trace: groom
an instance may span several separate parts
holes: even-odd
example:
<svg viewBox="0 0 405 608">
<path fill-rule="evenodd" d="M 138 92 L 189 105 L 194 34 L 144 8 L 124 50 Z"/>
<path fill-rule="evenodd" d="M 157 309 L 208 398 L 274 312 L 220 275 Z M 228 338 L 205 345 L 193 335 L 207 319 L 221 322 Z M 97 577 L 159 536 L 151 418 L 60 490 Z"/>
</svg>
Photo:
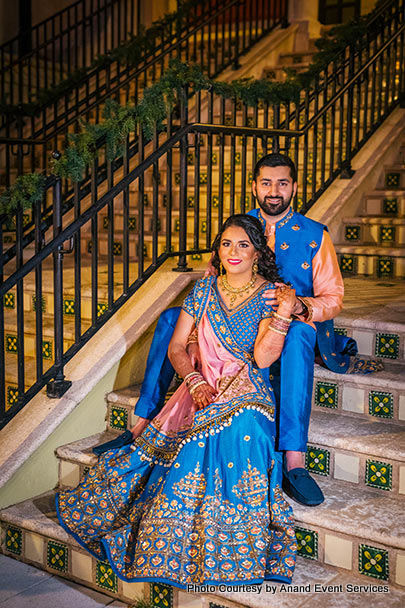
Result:
<svg viewBox="0 0 405 608">
<path fill-rule="evenodd" d="M 345 373 L 349 364 L 349 355 L 335 341 L 332 319 L 341 311 L 344 287 L 333 244 L 325 226 L 293 211 L 291 204 L 297 190 L 297 175 L 295 165 L 289 157 L 276 153 L 263 156 L 255 166 L 252 191 L 260 207 L 247 212 L 260 220 L 270 248 L 274 251 L 281 276 L 295 288 L 297 296 L 293 313 L 294 319 L 290 326 L 281 357 L 270 369 L 270 377 L 278 405 L 277 423 L 278 427 L 277 448 L 284 452 L 283 487 L 290 496 L 302 504 L 311 506 L 320 504 L 324 499 L 321 489 L 305 469 L 305 456 L 308 434 L 314 371 L 315 345 L 319 348 L 324 364 L 334 372 Z M 174 373 L 166 354 L 168 346 L 180 309 L 175 308 L 166 310 L 160 317 L 151 346 L 140 397 L 134 412 L 141 418 L 132 430 L 135 435 L 140 434 L 147 422 L 158 413 L 164 402 L 165 395 Z M 267 295 L 270 300 L 273 292 L 269 290 Z"/>
</svg>

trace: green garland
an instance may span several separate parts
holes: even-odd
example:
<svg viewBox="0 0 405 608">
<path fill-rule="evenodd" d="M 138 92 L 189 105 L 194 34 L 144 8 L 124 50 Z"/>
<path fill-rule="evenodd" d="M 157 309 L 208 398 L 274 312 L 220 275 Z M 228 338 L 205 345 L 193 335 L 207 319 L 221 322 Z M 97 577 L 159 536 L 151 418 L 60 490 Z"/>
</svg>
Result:
<svg viewBox="0 0 405 608">
<path fill-rule="evenodd" d="M 16 209 L 20 206 L 24 209 L 31 208 L 32 205 L 42 200 L 45 192 L 45 186 L 46 178 L 43 174 L 37 173 L 33 173 L 18 176 L 14 184 L 0 195 L 0 216 L 4 214 L 9 218 L 13 216 Z"/>
</svg>

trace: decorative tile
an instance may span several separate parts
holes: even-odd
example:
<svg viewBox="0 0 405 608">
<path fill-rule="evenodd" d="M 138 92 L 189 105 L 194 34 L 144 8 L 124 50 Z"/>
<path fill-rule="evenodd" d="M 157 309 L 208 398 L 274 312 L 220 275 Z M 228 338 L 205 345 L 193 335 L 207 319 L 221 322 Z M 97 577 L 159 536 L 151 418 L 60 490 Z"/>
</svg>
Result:
<svg viewBox="0 0 405 608">
<path fill-rule="evenodd" d="M 5 542 L 6 544 L 6 550 L 16 555 L 22 555 L 22 530 L 11 526 L 6 528 Z"/>
<path fill-rule="evenodd" d="M 207 231 L 207 223 L 206 221 L 202 221 L 201 224 L 201 231 L 202 233 L 206 233 Z"/>
<path fill-rule="evenodd" d="M 359 482 L 359 478 L 360 460 L 359 456 L 351 454 L 347 454 L 335 451 L 334 468 L 333 474 L 334 478 L 358 484 Z"/>
<path fill-rule="evenodd" d="M 18 403 L 18 390 L 17 386 L 8 385 L 7 387 L 6 404 L 6 408 L 8 409 L 10 408 L 14 405 Z"/>
<path fill-rule="evenodd" d="M 340 268 L 343 273 L 355 273 L 356 271 L 356 260 L 354 255 L 346 254 L 342 254 L 340 257 Z"/>
<path fill-rule="evenodd" d="M 43 296 L 41 296 L 41 306 L 42 312 L 45 312 L 46 310 L 46 304 L 45 297 Z M 32 301 L 33 311 L 36 311 L 37 303 L 37 296 L 33 295 L 32 297 Z"/>
<path fill-rule="evenodd" d="M 189 165 L 193 165 L 194 163 L 194 153 L 192 152 L 188 152 L 187 155 L 187 164 Z"/>
<path fill-rule="evenodd" d="M 214 208 L 218 208 L 219 206 L 219 197 L 217 196 L 213 196 L 212 199 L 212 207 Z"/>
<path fill-rule="evenodd" d="M 75 303 L 74 299 L 63 299 L 63 314 L 68 315 L 74 315 L 75 313 Z"/>
<path fill-rule="evenodd" d="M 126 429 L 128 420 L 128 413 L 127 409 L 119 407 L 112 407 L 110 415 L 110 426 L 114 428 L 121 429 Z"/>
<path fill-rule="evenodd" d="M 363 544 L 359 544 L 359 572 L 368 576 L 383 580 L 388 580 L 389 572 L 388 551 Z"/>
<path fill-rule="evenodd" d="M 107 590 L 111 592 L 117 592 L 118 586 L 117 577 L 108 563 L 97 561 L 96 566 L 96 583 L 99 587 Z"/>
<path fill-rule="evenodd" d="M 324 542 L 324 563 L 349 570 L 352 570 L 352 560 L 353 542 L 334 535 L 325 533 Z"/>
<path fill-rule="evenodd" d="M 52 359 L 53 355 L 53 350 L 52 341 L 43 341 L 42 346 L 42 354 L 43 358 L 48 360 Z"/>
<path fill-rule="evenodd" d="M 397 215 L 398 213 L 398 202 L 397 198 L 384 198 L 383 201 L 383 213 L 389 215 Z"/>
<path fill-rule="evenodd" d="M 376 338 L 375 355 L 382 358 L 398 359 L 399 351 L 399 337 L 397 334 L 393 334 L 377 333 Z"/>
<path fill-rule="evenodd" d="M 233 119 L 232 114 L 226 114 L 224 118 L 224 124 L 227 126 L 232 126 L 233 124 Z"/>
<path fill-rule="evenodd" d="M 103 227 L 104 229 L 108 229 L 109 223 L 109 219 L 108 217 L 104 217 L 103 220 Z"/>
<path fill-rule="evenodd" d="M 381 418 L 393 418 L 393 394 L 386 392 L 374 391 L 369 392 L 369 413 L 373 416 Z"/>
<path fill-rule="evenodd" d="M 248 178 L 247 182 L 250 186 L 252 184 L 253 178 L 253 174 L 252 172 L 248 172 Z"/>
<path fill-rule="evenodd" d="M 379 229 L 379 240 L 384 243 L 386 242 L 390 242 L 391 243 L 395 241 L 395 236 L 396 232 L 394 226 L 380 226 Z"/>
<path fill-rule="evenodd" d="M 328 450 L 320 448 L 313 446 L 308 446 L 306 454 L 306 467 L 308 471 L 324 476 L 328 476 L 330 471 L 330 454 Z"/>
<path fill-rule="evenodd" d="M 208 176 L 206 172 L 201 172 L 199 177 L 199 181 L 200 185 L 206 185 L 208 180 Z"/>
<path fill-rule="evenodd" d="M 194 208 L 194 197 L 195 196 L 191 195 L 187 197 L 187 207 L 190 208 Z"/>
<path fill-rule="evenodd" d="M 303 207 L 303 198 L 299 196 L 297 198 L 297 211 L 301 211 Z"/>
<path fill-rule="evenodd" d="M 162 203 L 163 207 L 167 207 L 168 199 L 168 197 L 166 193 L 162 195 Z"/>
<path fill-rule="evenodd" d="M 173 589 L 168 585 L 161 583 L 154 582 L 150 584 L 150 598 L 151 602 L 155 608 L 173 608 Z"/>
<path fill-rule="evenodd" d="M 393 277 L 394 271 L 394 258 L 388 257 L 377 257 L 377 275 L 379 278 L 388 277 Z"/>
<path fill-rule="evenodd" d="M 236 152 L 234 153 L 235 165 L 240 165 L 241 163 L 241 154 L 240 152 Z"/>
<path fill-rule="evenodd" d="M 136 230 L 137 222 L 137 218 L 134 216 L 132 216 L 128 218 L 128 229 L 131 231 Z"/>
<path fill-rule="evenodd" d="M 6 352 L 13 353 L 17 353 L 18 351 L 17 335 L 6 334 L 5 339 L 5 348 Z"/>
<path fill-rule="evenodd" d="M 88 253 L 92 253 L 92 241 L 89 241 L 87 245 L 87 251 Z"/>
<path fill-rule="evenodd" d="M 149 206 L 149 198 L 148 193 L 144 193 L 143 198 L 143 202 L 145 207 Z"/>
<path fill-rule="evenodd" d="M 217 165 L 218 163 L 218 157 L 217 153 L 213 153 L 215 152 L 211 153 L 211 164 L 213 165 Z"/>
<path fill-rule="evenodd" d="M 248 116 L 247 119 L 246 126 L 250 127 L 254 127 L 255 125 L 254 117 L 252 116 Z"/>
<path fill-rule="evenodd" d="M 385 183 L 387 188 L 399 188 L 400 184 L 400 173 L 398 172 L 391 172 L 386 174 L 386 178 Z"/>
<path fill-rule="evenodd" d="M 347 336 L 347 330 L 346 328 L 342 328 L 334 327 L 334 330 L 335 334 L 340 335 Z"/>
<path fill-rule="evenodd" d="M 333 383 L 320 381 L 316 382 L 315 393 L 315 401 L 316 405 L 323 407 L 332 408 L 338 408 L 338 385 Z"/>
<path fill-rule="evenodd" d="M 217 146 L 221 146 L 222 144 L 222 136 L 220 135 L 216 135 L 215 140 L 215 145 Z M 201 145 L 203 145 L 202 143 Z"/>
<path fill-rule="evenodd" d="M 200 253 L 195 253 L 191 255 L 191 259 L 194 260 L 198 261 L 202 260 L 202 254 Z"/>
<path fill-rule="evenodd" d="M 179 172 L 176 172 L 175 175 L 175 184 L 178 185 L 181 183 L 181 176 Z"/>
<path fill-rule="evenodd" d="M 107 303 L 99 302 L 97 304 L 97 315 L 98 317 L 101 316 L 107 311 L 108 307 Z"/>
<path fill-rule="evenodd" d="M 297 542 L 298 554 L 303 557 L 316 560 L 318 559 L 318 533 L 314 531 L 296 526 L 295 530 Z"/>
<path fill-rule="evenodd" d="M 348 241 L 358 241 L 360 238 L 360 226 L 358 225 L 349 225 L 345 226 L 345 239 Z"/>
<path fill-rule="evenodd" d="M 224 184 L 226 185 L 231 183 L 232 176 L 231 172 L 224 172 Z"/>
<path fill-rule="evenodd" d="M 68 572 L 68 549 L 66 545 L 52 541 L 48 541 L 47 546 L 47 563 L 48 567 L 61 572 Z"/>
<path fill-rule="evenodd" d="M 388 491 L 392 489 L 392 464 L 371 460 L 367 460 L 366 462 L 365 481 L 366 485 L 376 488 L 381 489 L 388 490 Z"/>
<path fill-rule="evenodd" d="M 119 242 L 114 242 L 113 245 L 113 255 L 122 255 L 122 244 Z"/>
<path fill-rule="evenodd" d="M 4 293 L 3 299 L 4 307 L 10 309 L 14 309 L 15 307 L 15 295 L 13 292 L 9 292 L 5 294 Z"/>
<path fill-rule="evenodd" d="M 23 216 L 23 222 L 22 220 L 23 227 L 27 226 L 28 223 L 29 225 L 30 219 L 30 215 L 24 213 Z"/>
<path fill-rule="evenodd" d="M 176 218 L 174 226 L 174 230 L 177 232 L 179 232 L 180 228 L 180 221 L 181 220 L 177 219 Z"/>
</svg>

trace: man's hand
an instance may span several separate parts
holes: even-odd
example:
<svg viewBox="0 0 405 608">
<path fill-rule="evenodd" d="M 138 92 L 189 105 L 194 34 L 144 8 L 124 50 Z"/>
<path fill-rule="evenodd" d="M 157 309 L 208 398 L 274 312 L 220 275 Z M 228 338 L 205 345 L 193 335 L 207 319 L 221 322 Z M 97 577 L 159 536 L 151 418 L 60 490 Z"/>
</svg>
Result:
<svg viewBox="0 0 405 608">
<path fill-rule="evenodd" d="M 213 252 L 209 261 L 206 269 L 204 275 L 205 278 L 209 276 L 217 276 L 217 271 L 214 266 L 213 267 L 212 261 L 214 254 Z"/>
<path fill-rule="evenodd" d="M 266 300 L 272 307 L 273 309 L 277 311 L 279 304 L 277 297 L 278 290 L 282 287 L 288 287 L 284 283 L 274 282 L 275 288 L 269 289 L 263 292 L 263 296 Z M 292 310 L 291 314 L 298 315 L 305 313 L 305 308 L 301 301 L 295 296 L 294 306 Z"/>
</svg>

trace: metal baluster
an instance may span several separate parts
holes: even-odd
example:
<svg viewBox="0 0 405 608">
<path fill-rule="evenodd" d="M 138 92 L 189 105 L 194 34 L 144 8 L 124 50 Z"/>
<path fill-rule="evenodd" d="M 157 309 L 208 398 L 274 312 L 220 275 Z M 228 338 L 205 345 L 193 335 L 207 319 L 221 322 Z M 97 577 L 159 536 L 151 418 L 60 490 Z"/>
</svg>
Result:
<svg viewBox="0 0 405 608">
<path fill-rule="evenodd" d="M 93 214 L 91 218 L 91 292 L 92 302 L 91 306 L 92 310 L 92 326 L 96 326 L 98 315 L 98 234 L 97 215 Z M 92 162 L 91 177 L 91 201 L 92 207 L 97 202 L 97 179 L 98 161 L 96 157 Z"/>
<path fill-rule="evenodd" d="M 6 397 L 5 374 L 5 337 L 4 330 L 5 326 L 4 321 L 4 299 L 6 294 L 0 296 L 0 421 L 3 419 L 6 408 Z M 3 222 L 4 218 L 0 218 L 0 285 L 2 285 L 4 277 L 3 270 Z"/>
<path fill-rule="evenodd" d="M 54 297 L 54 341 L 55 357 L 54 366 L 56 373 L 53 380 L 47 384 L 47 396 L 50 398 L 60 398 L 71 386 L 72 382 L 65 379 L 63 371 L 64 364 L 63 361 L 63 247 L 61 244 L 53 253 L 53 263 L 54 279 L 53 283 Z M 60 233 L 62 229 L 61 188 L 61 180 L 57 178 L 53 187 L 53 238 L 56 238 Z M 37 301 L 36 305 L 41 307 L 42 303 Z"/>
<path fill-rule="evenodd" d="M 159 191 L 159 161 L 155 161 L 153 164 L 152 181 L 153 186 L 152 209 L 152 264 L 156 266 L 158 254 L 158 207 L 159 201 L 158 197 Z M 157 126 L 155 123 L 153 138 L 153 149 L 155 152 L 158 148 L 159 139 L 158 138 Z"/>
<path fill-rule="evenodd" d="M 220 145 L 219 154 L 219 188 L 218 197 L 219 201 L 218 206 L 218 229 L 222 224 L 223 220 L 224 200 L 224 156 L 225 140 L 226 136 L 222 133 L 216 138 L 219 138 L 219 147 Z M 220 123 L 224 125 L 225 119 L 225 100 L 222 96 L 221 100 L 220 111 Z"/>
<path fill-rule="evenodd" d="M 41 379 L 43 374 L 43 333 L 42 286 L 42 263 L 40 263 L 35 266 L 35 295 L 36 339 L 36 380 L 38 383 Z M 35 227 L 35 254 L 38 254 L 42 250 L 43 238 L 41 227 L 41 201 L 37 201 L 33 207 Z"/>
<path fill-rule="evenodd" d="M 114 301 L 114 199 L 110 198 L 107 206 L 108 210 L 108 258 L 107 262 L 108 268 L 108 307 L 110 311 Z M 113 169 L 111 160 L 107 160 L 107 174 L 108 190 L 110 191 L 113 187 Z"/>
<path fill-rule="evenodd" d="M 173 199 L 172 186 L 172 148 L 170 148 L 167 153 L 166 186 L 166 252 L 170 254 L 172 246 L 172 203 Z M 172 135 L 172 114 L 169 110 L 167 117 L 167 139 Z"/>
<path fill-rule="evenodd" d="M 187 249 L 187 156 L 188 148 L 187 135 L 183 135 L 180 140 L 180 184 L 179 217 L 179 259 L 177 267 L 173 269 L 177 272 L 187 272 L 191 270 L 187 265 L 187 257 L 186 253 Z M 187 111 L 186 106 L 187 92 L 187 88 L 183 88 L 180 92 L 180 102 L 181 124 L 183 127 L 187 122 Z"/>
<path fill-rule="evenodd" d="M 230 195 L 230 213 L 232 216 L 235 212 L 235 187 L 236 177 L 235 173 L 236 157 L 236 141 L 235 136 L 233 133 L 231 136 L 231 148 L 230 152 L 231 156 L 231 172 Z M 232 121 L 233 125 L 236 125 L 236 100 L 237 99 L 233 98 L 232 103 L 233 103 L 232 110 Z"/>
<path fill-rule="evenodd" d="M 138 278 L 142 278 L 144 269 L 144 174 L 139 175 L 138 212 L 138 241 L 137 245 L 138 261 Z M 139 130 L 138 144 L 139 156 L 139 165 L 144 161 L 144 137 L 142 129 L 140 125 Z"/>
<path fill-rule="evenodd" d="M 213 137 L 212 133 L 207 133 L 207 183 L 206 206 L 206 247 L 209 248 L 211 242 L 212 232 L 212 167 Z M 214 99 L 212 91 L 210 91 L 210 111 L 208 117 L 208 122 L 212 125 L 214 116 L 213 117 L 214 109 L 213 107 Z"/>
<path fill-rule="evenodd" d="M 123 293 L 127 294 L 129 287 L 129 206 L 130 198 L 129 185 L 127 185 L 123 192 Z M 125 143 L 123 157 L 123 162 L 124 178 L 129 174 L 129 136 L 127 136 Z"/>
<path fill-rule="evenodd" d="M 75 326 L 75 342 L 77 345 L 80 341 L 81 335 L 81 230 L 80 227 L 74 236 L 74 304 Z M 74 182 L 74 217 L 76 221 L 81 216 L 81 197 L 80 186 L 78 182 Z"/>
</svg>

